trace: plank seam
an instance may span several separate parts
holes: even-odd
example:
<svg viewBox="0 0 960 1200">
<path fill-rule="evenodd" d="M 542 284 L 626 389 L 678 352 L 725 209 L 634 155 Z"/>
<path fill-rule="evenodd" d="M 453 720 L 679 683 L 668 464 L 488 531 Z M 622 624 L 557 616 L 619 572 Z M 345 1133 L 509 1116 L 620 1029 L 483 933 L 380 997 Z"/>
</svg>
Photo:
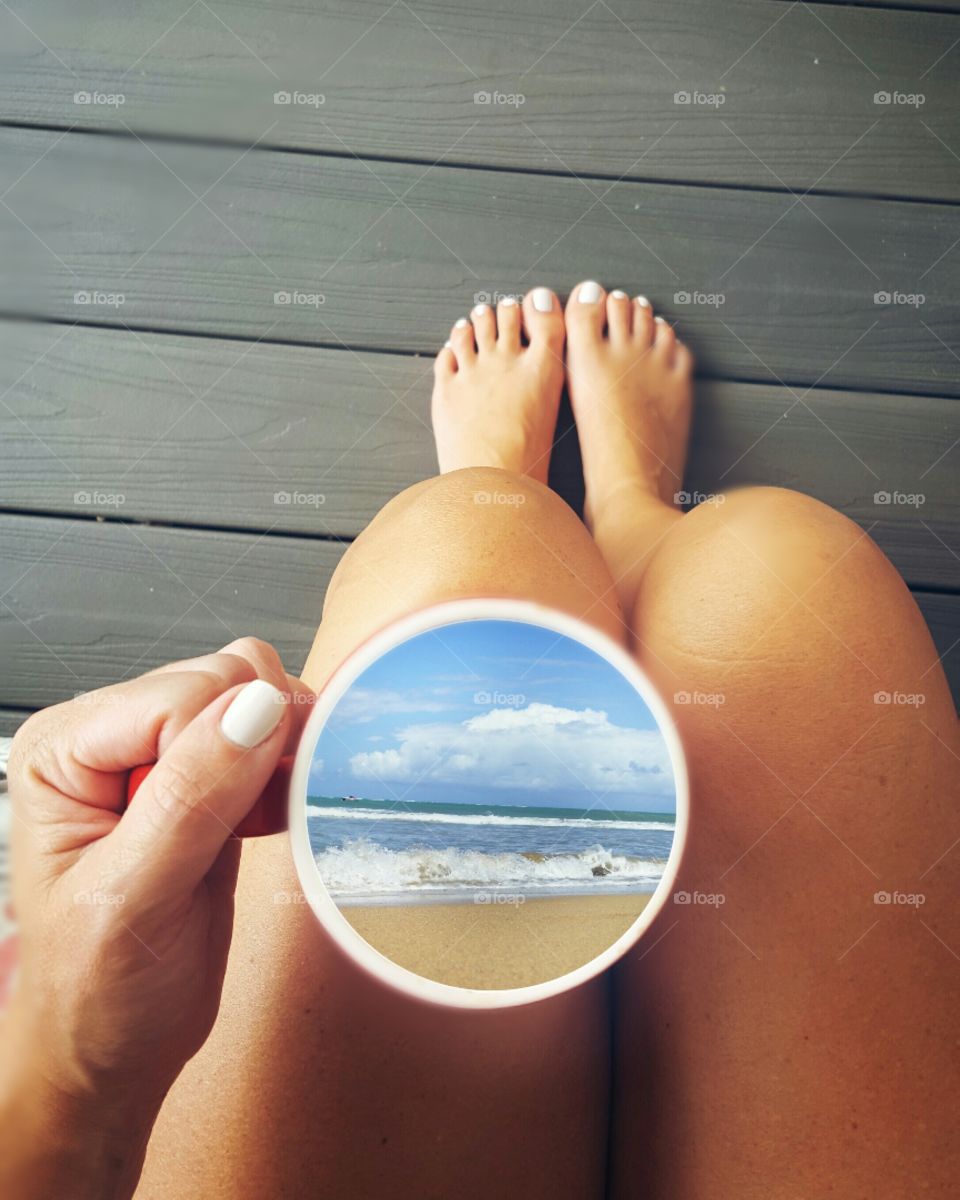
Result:
<svg viewBox="0 0 960 1200">
<path fill-rule="evenodd" d="M 357 535 L 346 535 L 315 533 L 306 531 L 208 523 L 200 524 L 168 518 L 152 519 L 123 518 L 110 514 L 96 513 L 82 514 L 72 510 L 0 506 L 0 517 L 7 516 L 36 520 L 49 519 L 83 522 L 91 524 L 131 526 L 137 528 L 162 529 L 229 534 L 234 535 L 291 539 L 335 545 L 350 545 Z M 0 521 L 0 539 L 4 527 Z"/>
<path fill-rule="evenodd" d="M 816 4 L 809 7 L 860 8 L 870 9 L 875 12 L 895 11 L 909 13 L 927 13 L 939 15 L 960 16 L 960 11 L 955 7 L 930 3 L 921 6 L 904 3 L 880 3 L 869 0 L 816 0 Z M 781 3 L 785 0 L 776 0 Z"/>
<path fill-rule="evenodd" d="M 0 322 L 99 330 L 118 334 L 133 333 L 172 338 L 187 338 L 208 341 L 226 341 L 246 344 L 398 357 L 426 360 L 434 358 L 434 350 L 412 350 L 343 342 L 303 341 L 287 338 L 254 337 L 227 332 L 214 332 L 128 323 L 122 325 L 86 320 L 71 320 L 32 313 L 11 311 L 0 308 Z M 805 379 L 772 377 L 762 380 L 733 375 L 697 374 L 697 381 L 736 384 L 748 387 L 783 387 L 789 390 L 802 389 L 806 395 L 824 391 L 839 391 L 849 394 L 924 400 L 938 400 L 957 404 L 960 396 L 905 389 L 884 389 L 878 386 L 814 384 Z"/>
<path fill-rule="evenodd" d="M 167 518 L 153 519 L 123 518 L 105 514 L 79 514 L 75 512 L 55 509 L 35 509 L 0 506 L 0 542 L 2 542 L 4 527 L 1 517 L 8 516 L 26 520 L 54 520 L 102 525 L 115 525 L 139 528 L 254 537 L 260 539 L 305 541 L 330 546 L 349 546 L 359 535 L 335 535 L 297 530 L 269 528 L 254 526 L 231 526 L 216 524 L 199 524 Z M 943 585 L 930 583 L 911 584 L 898 572 L 913 594 L 953 596 L 960 596 L 960 586 Z"/>
<path fill-rule="evenodd" d="M 806 196 L 935 206 L 949 208 L 960 206 L 960 195 L 955 199 L 822 188 L 813 187 L 809 190 L 751 184 L 735 185 L 678 178 L 649 177 L 588 172 L 578 173 L 534 167 L 520 168 L 485 163 L 434 161 L 428 158 L 404 157 L 330 150 L 317 150 L 261 141 L 253 144 L 241 139 L 220 139 L 167 133 L 141 128 L 129 133 L 114 129 L 73 126 L 61 124 L 0 119 L 0 128 L 113 138 L 134 144 L 140 138 L 161 143 L 212 148 L 243 149 L 252 154 L 261 153 L 286 154 L 319 159 L 427 167 L 444 171 L 471 171 L 519 176 L 668 187 L 756 194 Z"/>
</svg>

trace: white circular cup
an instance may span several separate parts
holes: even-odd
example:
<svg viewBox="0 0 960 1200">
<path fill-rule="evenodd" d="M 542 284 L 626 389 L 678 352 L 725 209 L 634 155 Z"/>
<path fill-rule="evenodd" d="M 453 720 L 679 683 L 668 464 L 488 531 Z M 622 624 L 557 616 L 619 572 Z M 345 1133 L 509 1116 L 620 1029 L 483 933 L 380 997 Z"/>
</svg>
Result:
<svg viewBox="0 0 960 1200">
<path fill-rule="evenodd" d="M 320 694 L 301 737 L 291 776 L 289 798 L 289 827 L 294 863 L 307 901 L 331 938 L 355 963 L 383 983 L 423 1002 L 474 1010 L 518 1006 L 545 999 L 585 983 L 612 965 L 637 943 L 672 892 L 687 837 L 689 789 L 685 757 L 671 713 L 636 662 L 611 638 L 579 619 L 537 603 L 499 598 L 472 598 L 446 602 L 421 609 L 386 626 L 355 649 L 330 678 Z M 459 622 L 497 620 L 531 624 L 577 641 L 605 660 L 633 685 L 655 718 L 668 750 L 675 784 L 676 812 L 674 839 L 664 872 L 653 894 L 633 924 L 602 953 L 572 971 L 540 983 L 508 989 L 477 989 L 460 987 L 425 978 L 389 959 L 363 939 L 341 912 L 322 880 L 309 840 L 306 798 L 310 769 L 319 737 L 331 713 L 359 676 L 386 653 L 415 636 Z"/>
</svg>

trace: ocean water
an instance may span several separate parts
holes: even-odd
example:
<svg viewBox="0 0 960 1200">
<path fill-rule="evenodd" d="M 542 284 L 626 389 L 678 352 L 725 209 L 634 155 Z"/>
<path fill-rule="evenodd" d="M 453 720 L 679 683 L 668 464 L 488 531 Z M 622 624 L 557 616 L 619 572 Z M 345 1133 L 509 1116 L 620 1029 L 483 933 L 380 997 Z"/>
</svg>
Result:
<svg viewBox="0 0 960 1200">
<path fill-rule="evenodd" d="M 310 797 L 307 808 L 310 841 L 321 876 L 338 903 L 391 903 L 489 899 L 493 903 L 521 893 L 524 897 L 654 891 L 661 877 L 673 842 L 674 814 L 611 811 L 597 808 L 585 815 L 565 808 L 409 803 Z"/>
</svg>

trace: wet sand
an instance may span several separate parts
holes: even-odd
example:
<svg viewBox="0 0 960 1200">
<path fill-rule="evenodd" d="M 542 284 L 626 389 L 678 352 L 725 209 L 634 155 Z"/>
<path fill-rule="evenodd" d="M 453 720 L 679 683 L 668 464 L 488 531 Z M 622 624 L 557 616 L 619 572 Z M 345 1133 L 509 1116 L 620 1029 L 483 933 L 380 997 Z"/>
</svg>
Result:
<svg viewBox="0 0 960 1200">
<path fill-rule="evenodd" d="M 646 892 L 596 896 L 567 896 L 527 899 L 522 904 L 478 903 L 346 907 L 341 910 L 357 932 L 376 949 L 415 973 L 448 984 L 479 989 L 491 989 L 524 986 L 555 978 L 595 958 L 630 927 L 651 898 Z"/>
</svg>

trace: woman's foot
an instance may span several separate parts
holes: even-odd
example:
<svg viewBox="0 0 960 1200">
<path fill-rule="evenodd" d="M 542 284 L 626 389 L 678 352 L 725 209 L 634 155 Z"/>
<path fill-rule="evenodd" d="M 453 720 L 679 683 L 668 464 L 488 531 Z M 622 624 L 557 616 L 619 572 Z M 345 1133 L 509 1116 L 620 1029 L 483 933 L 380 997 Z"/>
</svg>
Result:
<svg viewBox="0 0 960 1200">
<path fill-rule="evenodd" d="M 592 523 L 611 494 L 626 488 L 657 497 L 670 505 L 681 488 L 687 447 L 692 394 L 692 356 L 663 318 L 655 317 L 649 302 L 642 297 L 632 300 L 620 290 L 607 295 L 598 283 L 584 282 L 575 288 L 566 308 L 568 384 L 582 449 L 588 523 Z"/>
<path fill-rule="evenodd" d="M 692 402 L 692 356 L 665 320 L 655 316 L 646 298 L 631 299 L 619 290 L 607 295 L 598 283 L 586 282 L 575 287 L 566 307 L 568 389 L 580 439 L 585 485 L 585 519 L 616 581 L 627 620 L 631 619 L 639 583 L 653 548 L 681 515 L 675 497 L 681 488 L 687 450 Z"/>
<path fill-rule="evenodd" d="M 536 288 L 523 299 L 522 306 L 511 298 L 501 300 L 496 309 L 481 303 L 471 312 L 471 322 L 463 318 L 455 324 L 448 341 L 435 360 L 432 417 L 441 473 L 476 466 L 498 467 L 546 483 L 564 373 L 563 355 L 564 329 L 563 313 L 556 295 L 547 288 Z"/>
</svg>

